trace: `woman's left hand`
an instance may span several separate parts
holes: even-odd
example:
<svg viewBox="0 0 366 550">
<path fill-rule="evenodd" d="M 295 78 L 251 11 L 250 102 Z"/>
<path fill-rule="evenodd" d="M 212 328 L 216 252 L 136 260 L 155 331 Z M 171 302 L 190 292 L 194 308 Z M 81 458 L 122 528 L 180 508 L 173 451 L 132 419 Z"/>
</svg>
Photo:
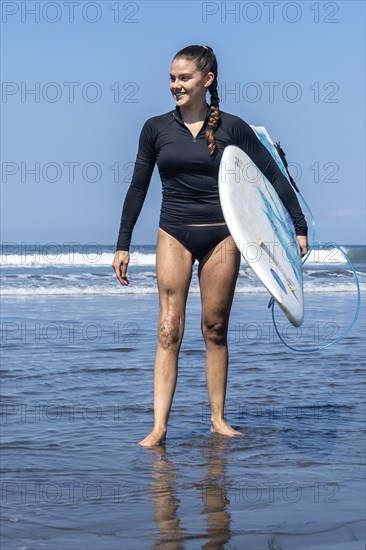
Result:
<svg viewBox="0 0 366 550">
<path fill-rule="evenodd" d="M 298 235 L 297 237 L 297 241 L 300 249 L 301 257 L 304 257 L 308 252 L 308 244 L 307 237 Z"/>
</svg>

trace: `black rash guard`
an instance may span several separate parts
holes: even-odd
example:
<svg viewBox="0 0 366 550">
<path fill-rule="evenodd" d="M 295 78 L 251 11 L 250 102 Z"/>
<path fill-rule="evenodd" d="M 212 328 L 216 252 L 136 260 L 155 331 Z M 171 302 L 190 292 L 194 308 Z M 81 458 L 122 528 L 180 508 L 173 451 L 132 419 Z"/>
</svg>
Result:
<svg viewBox="0 0 366 550">
<path fill-rule="evenodd" d="M 274 187 L 291 218 L 297 235 L 307 236 L 307 224 L 294 190 L 274 159 L 249 125 L 240 117 L 221 111 L 221 119 L 215 131 L 216 149 L 211 157 L 204 137 L 211 107 L 206 103 L 207 109 L 204 124 L 195 138 L 182 120 L 179 105 L 167 113 L 149 118 L 144 124 L 140 134 L 137 154 L 132 179 L 124 201 L 116 250 L 129 251 L 132 232 L 143 205 L 155 165 L 157 163 L 162 185 L 162 201 L 159 221 L 171 224 L 204 224 L 225 222 L 220 203 L 218 187 L 218 175 L 220 162 L 224 148 L 228 145 L 236 145 L 245 151 Z"/>
</svg>

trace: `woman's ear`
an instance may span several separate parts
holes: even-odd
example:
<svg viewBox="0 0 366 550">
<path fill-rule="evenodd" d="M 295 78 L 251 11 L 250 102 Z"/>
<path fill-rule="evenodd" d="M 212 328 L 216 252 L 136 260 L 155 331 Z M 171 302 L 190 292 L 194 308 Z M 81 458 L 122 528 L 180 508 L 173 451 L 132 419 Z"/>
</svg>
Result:
<svg viewBox="0 0 366 550">
<path fill-rule="evenodd" d="M 211 85 L 214 80 L 215 76 L 213 72 L 209 72 L 206 76 L 207 81 L 206 79 L 205 87 L 207 87 L 207 88 Z"/>
</svg>

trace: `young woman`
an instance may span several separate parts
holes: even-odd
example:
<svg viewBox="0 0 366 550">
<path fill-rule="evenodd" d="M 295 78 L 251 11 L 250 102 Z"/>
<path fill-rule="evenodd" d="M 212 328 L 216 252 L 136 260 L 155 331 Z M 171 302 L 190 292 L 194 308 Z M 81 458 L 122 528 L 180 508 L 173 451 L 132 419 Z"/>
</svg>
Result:
<svg viewBox="0 0 366 550">
<path fill-rule="evenodd" d="M 199 261 L 198 274 L 202 306 L 201 328 L 206 347 L 206 374 L 209 400 L 211 408 L 211 431 L 228 436 L 243 435 L 231 427 L 224 419 L 224 411 L 228 366 L 227 332 L 230 312 L 240 264 L 240 254 L 225 222 L 220 205 L 218 189 L 218 170 L 223 151 L 228 144 L 235 144 L 245 151 L 273 185 L 292 218 L 302 256 L 307 253 L 307 225 L 294 191 L 274 160 L 247 123 L 239 117 L 220 110 L 217 83 L 218 70 L 216 57 L 211 47 L 194 45 L 181 49 L 173 58 L 170 71 L 170 89 L 176 104 L 174 110 L 148 119 L 142 128 L 132 180 L 123 205 L 119 235 L 112 266 L 121 285 L 129 285 L 126 275 L 130 257 L 129 250 L 132 232 L 145 198 L 155 164 L 157 163 L 162 183 L 163 196 L 159 223 L 156 262 L 157 281 L 159 294 L 159 313 L 158 336 L 154 376 L 154 426 L 152 432 L 138 444 L 145 446 L 160 445 L 166 438 L 168 421 L 177 380 L 178 356 L 184 331 L 186 302 L 195 258 Z M 212 98 L 209 106 L 206 102 L 207 90 Z"/>
</svg>

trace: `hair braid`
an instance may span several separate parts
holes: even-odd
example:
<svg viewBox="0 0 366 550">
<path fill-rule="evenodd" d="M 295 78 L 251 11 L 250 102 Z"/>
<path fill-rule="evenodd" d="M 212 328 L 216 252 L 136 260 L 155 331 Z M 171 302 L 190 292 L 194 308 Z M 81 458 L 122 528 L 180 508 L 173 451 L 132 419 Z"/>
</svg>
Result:
<svg viewBox="0 0 366 550">
<path fill-rule="evenodd" d="M 214 132 L 218 125 L 221 118 L 219 107 L 219 98 L 217 88 L 217 75 L 215 78 L 211 85 L 210 84 L 209 90 L 211 97 L 210 108 L 210 116 L 208 122 L 208 128 L 205 134 L 206 140 L 208 147 L 210 155 L 214 153 L 216 146 L 215 136 Z"/>
<path fill-rule="evenodd" d="M 192 45 L 180 50 L 174 57 L 173 59 L 182 58 L 195 61 L 197 68 L 204 74 L 208 74 L 208 72 L 213 72 L 215 76 L 213 81 L 208 90 L 209 90 L 211 96 L 210 105 L 210 114 L 208 122 L 208 127 L 205 134 L 206 142 L 208 146 L 210 156 L 213 155 L 216 149 L 215 130 L 218 127 L 221 117 L 219 106 L 220 101 L 217 88 L 218 66 L 216 57 L 211 47 L 205 46 Z"/>
</svg>

